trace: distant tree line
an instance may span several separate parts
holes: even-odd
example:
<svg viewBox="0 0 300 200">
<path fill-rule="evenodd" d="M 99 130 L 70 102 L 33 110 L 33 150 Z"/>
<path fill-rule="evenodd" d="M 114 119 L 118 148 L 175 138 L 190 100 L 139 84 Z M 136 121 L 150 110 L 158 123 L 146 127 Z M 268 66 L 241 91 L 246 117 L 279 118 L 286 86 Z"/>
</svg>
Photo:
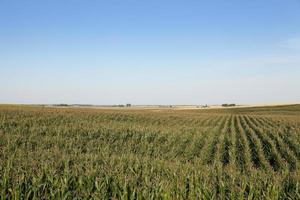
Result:
<svg viewBox="0 0 300 200">
<path fill-rule="evenodd" d="M 66 104 L 54 104 L 54 106 L 57 106 L 66 107 L 70 105 Z"/>
<path fill-rule="evenodd" d="M 116 105 L 111 106 L 113 107 L 131 107 L 132 105 L 128 103 L 129 104 L 124 105 L 122 104 Z"/>
<path fill-rule="evenodd" d="M 232 107 L 236 106 L 236 104 L 222 104 L 222 107 Z"/>
</svg>

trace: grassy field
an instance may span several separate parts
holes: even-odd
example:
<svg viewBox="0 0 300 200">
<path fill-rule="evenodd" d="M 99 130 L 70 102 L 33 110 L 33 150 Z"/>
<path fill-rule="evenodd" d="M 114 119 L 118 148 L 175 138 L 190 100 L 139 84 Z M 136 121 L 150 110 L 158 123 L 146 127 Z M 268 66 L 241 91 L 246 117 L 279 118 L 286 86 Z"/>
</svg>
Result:
<svg viewBox="0 0 300 200">
<path fill-rule="evenodd" d="M 22 106 L 0 106 L 0 199 L 273 199 L 300 199 L 300 105 L 287 106 L 209 110 L 139 110 L 79 109 L 49 108 Z"/>
</svg>

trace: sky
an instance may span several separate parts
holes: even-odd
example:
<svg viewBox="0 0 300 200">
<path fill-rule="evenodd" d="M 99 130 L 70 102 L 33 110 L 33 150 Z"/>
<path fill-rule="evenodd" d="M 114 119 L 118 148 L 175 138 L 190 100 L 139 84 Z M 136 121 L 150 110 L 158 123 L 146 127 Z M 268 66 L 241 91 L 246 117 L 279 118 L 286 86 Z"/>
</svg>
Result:
<svg viewBox="0 0 300 200">
<path fill-rule="evenodd" d="M 195 0 L 64 0 L 0 0 L 0 103 L 41 104 L 67 103 L 72 104 L 123 104 L 127 103 L 138 104 L 218 104 L 227 103 L 250 104 L 300 103 L 300 0 L 253 0 L 249 1 L 233 0 L 213 0 L 209 1 Z"/>
</svg>

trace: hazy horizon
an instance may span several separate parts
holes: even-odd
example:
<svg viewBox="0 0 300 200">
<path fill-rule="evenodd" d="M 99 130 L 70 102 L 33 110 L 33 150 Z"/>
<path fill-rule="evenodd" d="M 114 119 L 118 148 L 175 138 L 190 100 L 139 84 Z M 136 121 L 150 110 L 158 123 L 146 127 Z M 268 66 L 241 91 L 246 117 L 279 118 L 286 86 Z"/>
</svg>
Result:
<svg viewBox="0 0 300 200">
<path fill-rule="evenodd" d="M 137 1 L 133 0 L 117 1 L 48 0 L 44 1 L 33 0 L 27 1 L 1 0 L 0 8 L 0 104 L 83 104 L 110 105 L 130 103 L 136 105 L 192 105 L 232 103 L 241 104 L 273 104 L 300 103 L 300 1 L 296 0 L 281 1 L 277 0 L 229 1 L 216 0 L 207 2 L 197 1 Z"/>
</svg>

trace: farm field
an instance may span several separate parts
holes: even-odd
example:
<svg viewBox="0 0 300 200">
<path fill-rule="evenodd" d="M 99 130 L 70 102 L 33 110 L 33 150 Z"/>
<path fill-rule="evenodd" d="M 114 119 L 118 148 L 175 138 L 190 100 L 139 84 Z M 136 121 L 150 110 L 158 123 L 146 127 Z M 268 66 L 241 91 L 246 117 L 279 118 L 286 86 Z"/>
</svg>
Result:
<svg viewBox="0 0 300 200">
<path fill-rule="evenodd" d="M 0 111 L 0 199 L 300 199 L 300 105 L 248 108 L 198 110 L 146 109 L 100 109 L 54 108 L 1 105 Z"/>
</svg>

